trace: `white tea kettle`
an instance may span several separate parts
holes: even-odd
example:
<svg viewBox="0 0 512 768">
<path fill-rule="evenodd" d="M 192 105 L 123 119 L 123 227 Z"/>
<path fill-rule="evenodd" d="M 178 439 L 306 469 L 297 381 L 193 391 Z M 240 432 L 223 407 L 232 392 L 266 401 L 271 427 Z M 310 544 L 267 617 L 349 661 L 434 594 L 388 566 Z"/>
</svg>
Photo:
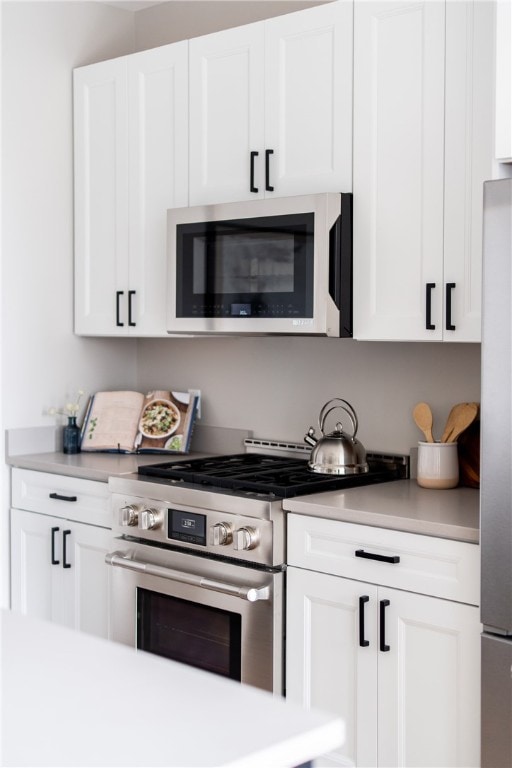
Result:
<svg viewBox="0 0 512 768">
<path fill-rule="evenodd" d="M 365 449 L 356 436 L 358 425 L 357 416 L 353 408 L 347 401 L 340 398 L 334 398 L 327 402 L 320 411 L 319 418 L 319 427 L 322 434 L 322 438 L 316 439 L 314 427 L 310 427 L 304 438 L 305 442 L 313 448 L 308 464 L 309 468 L 314 472 L 326 474 L 345 475 L 364 473 L 369 471 Z M 324 430 L 325 420 L 330 413 L 338 409 L 345 411 L 350 418 L 352 425 L 352 435 L 345 433 L 342 424 L 339 420 L 334 431 L 326 434 Z"/>
</svg>

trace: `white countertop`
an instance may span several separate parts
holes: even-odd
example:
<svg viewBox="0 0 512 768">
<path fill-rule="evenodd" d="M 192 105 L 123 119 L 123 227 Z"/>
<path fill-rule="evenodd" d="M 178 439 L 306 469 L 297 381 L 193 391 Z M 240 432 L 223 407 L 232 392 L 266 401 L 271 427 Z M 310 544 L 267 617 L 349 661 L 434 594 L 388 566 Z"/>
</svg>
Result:
<svg viewBox="0 0 512 768">
<path fill-rule="evenodd" d="M 283 507 L 286 511 L 343 521 L 475 543 L 479 543 L 479 490 L 467 488 L 458 488 L 446 490 L 432 490 L 419 487 L 415 480 L 400 480 L 386 483 L 315 494 L 284 500 Z"/>
<path fill-rule="evenodd" d="M 341 719 L 322 713 L 307 711 L 279 697 L 200 670 L 52 624 L 1 611 L 0 615 L 2 664 L 1 708 L 2 718 L 1 765 L 16 766 L 229 766 L 233 768 L 261 768 L 297 766 L 342 745 L 345 725 Z"/>
<path fill-rule="evenodd" d="M 139 466 L 143 465 L 177 461 L 186 461 L 190 459 L 201 458 L 211 454 L 196 452 L 191 452 L 187 454 L 127 454 L 100 452 L 81 452 L 77 454 L 64 454 L 60 452 L 52 453 L 24 454 L 7 457 L 7 463 L 11 466 L 32 470 L 71 476 L 91 480 L 106 482 L 110 476 L 115 476 L 136 473 Z"/>
</svg>

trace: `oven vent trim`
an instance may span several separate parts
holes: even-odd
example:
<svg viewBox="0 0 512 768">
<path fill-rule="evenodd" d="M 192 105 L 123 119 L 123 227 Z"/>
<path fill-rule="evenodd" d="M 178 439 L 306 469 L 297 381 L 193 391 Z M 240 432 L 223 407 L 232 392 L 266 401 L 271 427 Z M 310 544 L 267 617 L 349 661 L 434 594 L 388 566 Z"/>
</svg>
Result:
<svg viewBox="0 0 512 768">
<path fill-rule="evenodd" d="M 308 459 L 312 450 L 309 446 L 288 441 L 253 438 L 245 438 L 244 442 L 246 453 L 254 453 L 268 455 L 278 455 L 291 458 L 301 458 Z M 410 477 L 410 459 L 409 455 L 403 454 L 396 454 L 384 452 L 367 451 L 367 460 L 372 465 L 372 469 L 385 469 L 394 470 L 400 478 L 407 479 Z"/>
<path fill-rule="evenodd" d="M 255 438 L 245 438 L 244 442 L 246 453 L 254 453 L 268 455 L 279 455 L 284 457 L 295 458 L 301 457 L 305 459 L 309 458 L 312 449 L 308 446 L 287 441 L 261 439 Z"/>
</svg>

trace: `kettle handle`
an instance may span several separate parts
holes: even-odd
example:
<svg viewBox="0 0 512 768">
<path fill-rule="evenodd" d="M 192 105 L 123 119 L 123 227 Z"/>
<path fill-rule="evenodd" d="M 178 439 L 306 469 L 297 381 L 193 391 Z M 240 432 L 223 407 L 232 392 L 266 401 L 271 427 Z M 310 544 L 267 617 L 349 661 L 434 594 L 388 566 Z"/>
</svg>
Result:
<svg viewBox="0 0 512 768">
<path fill-rule="evenodd" d="M 304 440 L 310 447 L 314 447 L 317 443 L 317 439 L 315 435 L 315 431 L 313 427 L 310 427 L 307 433 L 304 438 Z"/>
<path fill-rule="evenodd" d="M 340 398 L 333 398 L 324 405 L 320 412 L 319 419 L 319 426 L 322 433 L 324 436 L 324 426 L 327 415 L 332 411 L 338 409 L 344 410 L 349 416 L 352 422 L 353 432 L 352 439 L 355 439 L 358 429 L 358 420 L 354 409 L 347 401 Z M 344 405 L 334 405 L 330 407 L 332 403 L 341 403 Z"/>
</svg>

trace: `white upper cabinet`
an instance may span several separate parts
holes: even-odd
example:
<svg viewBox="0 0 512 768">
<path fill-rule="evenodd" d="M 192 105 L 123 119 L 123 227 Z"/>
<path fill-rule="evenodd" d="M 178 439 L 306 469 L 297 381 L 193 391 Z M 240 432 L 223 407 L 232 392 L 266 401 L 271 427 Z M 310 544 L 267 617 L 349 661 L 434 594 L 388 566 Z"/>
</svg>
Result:
<svg viewBox="0 0 512 768">
<path fill-rule="evenodd" d="M 128 64 L 130 147 L 130 234 L 129 287 L 136 292 L 133 299 L 137 335 L 166 335 L 167 213 L 167 208 L 187 206 L 188 202 L 188 46 L 186 41 L 129 56 Z"/>
<path fill-rule="evenodd" d="M 166 212 L 168 208 L 188 205 L 188 46 L 187 41 L 74 70 L 75 125 L 75 333 L 95 335 L 166 335 L 165 308 L 166 262 Z"/>
<path fill-rule="evenodd" d="M 354 334 L 358 339 L 480 341 L 482 183 L 492 172 L 493 4 L 484 2 L 445 3 L 414 0 L 410 2 L 367 2 L 355 4 L 354 51 Z"/>
<path fill-rule="evenodd" d="M 194 39 L 190 43 L 190 205 L 196 205 L 250 199 L 273 195 L 280 196 L 330 191 L 352 191 L 352 2 L 341 1 Z"/>
<path fill-rule="evenodd" d="M 126 59 L 117 59 L 74 70 L 75 199 L 75 332 L 92 334 L 122 331 L 116 327 L 116 290 L 128 290 L 128 145 Z"/>
<path fill-rule="evenodd" d="M 264 52 L 264 23 L 260 22 L 189 40 L 190 116 L 190 205 L 238 200 L 249 197 L 250 179 L 251 151 L 261 151 L 264 144 L 264 89 L 263 74 Z M 263 197 L 263 179 L 259 171 L 261 157 L 253 156 L 253 187 L 260 190 L 253 195 Z"/>
<path fill-rule="evenodd" d="M 502 162 L 512 162 L 512 5 L 510 0 L 497 0 L 496 5 L 496 113 L 495 136 L 495 153 L 496 159 Z"/>
<path fill-rule="evenodd" d="M 274 152 L 269 158 L 270 185 L 275 191 L 265 193 L 282 196 L 317 192 L 350 192 L 352 188 L 352 156 L 353 4 L 344 0 L 276 18 L 266 22 L 265 75 L 265 152 Z"/>
<path fill-rule="evenodd" d="M 482 0 L 472 2 L 446 2 L 446 78 L 445 125 L 444 229 L 444 294 L 443 337 L 444 341 L 479 342 L 481 338 L 482 238 L 483 218 L 483 182 L 493 177 L 494 46 L 495 4 Z M 447 296 L 451 292 L 451 313 Z"/>
</svg>

